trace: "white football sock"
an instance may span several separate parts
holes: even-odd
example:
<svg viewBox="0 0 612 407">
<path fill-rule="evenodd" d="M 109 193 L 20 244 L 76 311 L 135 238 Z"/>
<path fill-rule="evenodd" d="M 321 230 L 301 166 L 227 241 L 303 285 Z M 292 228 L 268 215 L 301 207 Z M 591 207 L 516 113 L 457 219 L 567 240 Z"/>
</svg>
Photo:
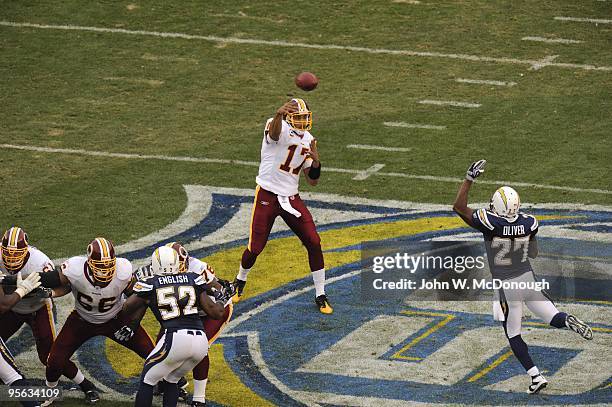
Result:
<svg viewBox="0 0 612 407">
<path fill-rule="evenodd" d="M 534 366 L 528 370 L 527 373 L 531 376 L 533 377 L 539 375 L 540 373 L 537 367 L 538 366 Z"/>
<path fill-rule="evenodd" d="M 208 379 L 201 380 L 197 380 L 193 379 L 194 387 L 193 401 L 204 403 L 206 399 L 205 395 L 206 387 Z"/>
<path fill-rule="evenodd" d="M 243 281 L 247 281 L 247 276 L 251 269 L 246 269 L 241 266 L 240 266 L 238 275 L 237 276 L 238 279 Z"/>
<path fill-rule="evenodd" d="M 314 271 L 311 273 L 315 287 L 315 292 L 316 292 L 315 296 L 317 297 L 325 294 L 325 269 L 319 269 L 321 270 Z"/>
<path fill-rule="evenodd" d="M 85 378 L 82 372 L 78 369 L 77 373 L 73 379 L 72 380 L 75 384 L 79 385 L 80 384 L 84 381 Z"/>
<path fill-rule="evenodd" d="M 46 386 L 51 388 L 55 388 L 58 384 L 58 381 L 52 382 L 46 381 Z"/>
</svg>

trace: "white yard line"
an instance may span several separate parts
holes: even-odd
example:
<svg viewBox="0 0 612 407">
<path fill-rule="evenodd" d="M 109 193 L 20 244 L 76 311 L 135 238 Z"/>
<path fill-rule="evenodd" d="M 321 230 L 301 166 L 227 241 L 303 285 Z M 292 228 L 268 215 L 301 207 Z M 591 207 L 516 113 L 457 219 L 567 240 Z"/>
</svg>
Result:
<svg viewBox="0 0 612 407">
<path fill-rule="evenodd" d="M 467 102 L 450 101 L 438 100 L 421 100 L 417 102 L 420 104 L 432 105 L 449 106 L 458 107 L 473 108 L 479 108 L 482 104 Z"/>
<path fill-rule="evenodd" d="M 521 40 L 526 41 L 530 41 L 541 42 L 550 43 L 573 44 L 578 44 L 583 43 L 583 41 L 570 39 L 556 38 L 549 38 L 534 36 L 527 36 L 522 38 L 521 39 Z"/>
<path fill-rule="evenodd" d="M 545 57 L 529 68 L 531 70 L 538 70 L 543 68 L 547 66 L 550 66 L 553 62 L 558 56 L 559 55 L 551 55 L 546 57 Z"/>
<path fill-rule="evenodd" d="M 598 19 L 590 18 L 572 17 L 558 16 L 553 18 L 556 20 L 561 21 L 583 22 L 586 22 L 600 24 L 611 24 L 612 20 L 610 19 Z"/>
<path fill-rule="evenodd" d="M 378 172 L 383 168 L 385 167 L 385 164 L 374 164 L 374 165 L 354 176 L 354 177 L 351 179 L 360 181 L 364 180 L 368 178 L 372 175 Z"/>
<path fill-rule="evenodd" d="M 229 37 L 206 36 L 172 32 L 164 32 L 85 26 L 39 24 L 20 22 L 0 21 L 0 26 L 77 31 L 84 31 L 110 33 L 143 36 L 151 36 L 165 38 L 173 38 L 193 40 L 201 40 L 225 44 L 230 43 L 238 44 L 261 45 L 328 50 L 337 50 L 368 53 L 373 54 L 383 54 L 407 56 L 436 58 L 460 60 L 478 62 L 486 62 L 532 66 L 540 61 L 534 60 L 525 60 L 507 57 L 494 57 L 465 54 L 386 49 L 382 48 L 371 48 L 360 46 L 350 46 L 330 44 L 299 43 L 295 42 L 266 40 Z M 546 65 L 547 66 L 575 69 L 612 71 L 612 66 L 598 66 L 587 64 L 554 63 Z"/>
<path fill-rule="evenodd" d="M 402 122 L 383 122 L 383 125 L 389 127 L 396 127 L 411 128 L 426 129 L 441 130 L 445 130 L 446 126 L 437 125 L 419 124 L 413 124 Z"/>
<path fill-rule="evenodd" d="M 35 146 L 6 144 L 0 144 L 0 149 L 4 149 L 30 151 L 45 153 L 68 154 L 113 158 L 134 159 L 151 159 L 169 161 L 191 162 L 202 163 L 213 163 L 239 165 L 258 167 L 260 163 L 252 161 L 221 159 L 217 159 L 198 157 L 190 157 L 117 153 L 77 149 L 55 148 Z M 368 172 L 367 176 L 374 175 L 441 182 L 446 182 L 456 184 L 462 182 L 463 178 L 446 177 L 389 172 L 377 172 L 382 168 L 383 164 L 376 164 L 365 171 L 349 169 L 326 167 L 324 171 L 339 173 L 345 173 L 363 176 L 365 172 Z M 612 194 L 612 190 L 578 188 L 572 187 L 509 181 L 491 181 L 479 179 L 477 183 L 495 185 L 507 185 L 557 190 L 573 192 L 584 192 L 602 194 Z"/>
<path fill-rule="evenodd" d="M 505 86 L 509 87 L 514 86 L 518 83 L 510 81 L 485 80 L 473 79 L 455 78 L 455 82 L 461 83 L 476 84 L 480 84 L 498 86 Z"/>
<path fill-rule="evenodd" d="M 411 151 L 411 148 L 395 147 L 391 147 L 372 145 L 352 144 L 345 146 L 350 149 L 374 150 L 375 150 L 395 152 L 407 152 Z"/>
</svg>

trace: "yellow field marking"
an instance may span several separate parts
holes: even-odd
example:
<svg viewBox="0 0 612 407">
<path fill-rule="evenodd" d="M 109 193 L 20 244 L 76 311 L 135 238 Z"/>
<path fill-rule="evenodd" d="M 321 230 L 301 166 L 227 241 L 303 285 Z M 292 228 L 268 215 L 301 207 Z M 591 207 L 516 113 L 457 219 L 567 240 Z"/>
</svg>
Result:
<svg viewBox="0 0 612 407">
<path fill-rule="evenodd" d="M 419 315 L 439 317 L 445 317 L 445 318 L 403 347 L 390 357 L 393 359 L 412 360 L 422 360 L 422 358 L 416 357 L 407 356 L 401 355 L 406 351 L 414 346 L 444 326 L 449 322 L 455 318 L 455 316 L 451 314 L 434 313 L 430 312 L 412 311 L 406 310 L 408 311 L 402 311 L 401 314 L 410 315 Z"/>
<path fill-rule="evenodd" d="M 470 378 L 469 377 L 468 382 L 473 382 L 479 379 L 487 374 L 496 367 L 502 363 L 507 359 L 513 354 L 511 350 L 510 350 L 503 354 L 494 361 L 489 365 L 480 371 Z"/>
<path fill-rule="evenodd" d="M 219 404 L 229 406 L 236 406 L 271 407 L 273 404 L 264 399 L 240 381 L 239 377 L 234 373 L 224 358 L 224 351 L 223 344 L 219 343 L 214 343 L 209 350 L 210 364 L 209 383 L 206 390 L 207 399 Z M 232 392 L 227 390 L 232 388 Z"/>
<path fill-rule="evenodd" d="M 541 322 L 525 322 L 522 324 L 529 326 L 533 326 L 549 328 L 555 328 L 548 324 Z M 592 331 L 594 331 L 606 333 L 612 333 L 612 329 L 608 328 L 596 327 L 591 327 Z"/>
</svg>

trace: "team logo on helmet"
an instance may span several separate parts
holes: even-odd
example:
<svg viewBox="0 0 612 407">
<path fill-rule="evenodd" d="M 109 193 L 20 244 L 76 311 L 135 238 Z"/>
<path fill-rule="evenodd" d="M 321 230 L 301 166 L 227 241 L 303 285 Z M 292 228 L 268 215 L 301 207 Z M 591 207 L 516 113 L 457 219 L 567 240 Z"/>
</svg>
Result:
<svg viewBox="0 0 612 407">
<path fill-rule="evenodd" d="M 295 98 L 291 100 L 296 104 L 297 104 L 298 110 L 297 112 L 287 114 L 286 119 L 287 123 L 293 128 L 299 131 L 306 131 L 312 129 L 312 113 L 309 109 L 308 106 L 304 100 L 299 98 Z"/>
<path fill-rule="evenodd" d="M 490 210 L 499 216 L 506 218 L 513 219 L 517 216 L 521 205 L 520 198 L 516 190 L 507 186 L 502 186 L 496 190 L 491 199 L 490 206 Z"/>
<path fill-rule="evenodd" d="M 87 263 L 92 274 L 93 279 L 97 282 L 105 284 L 110 282 L 114 277 L 116 270 L 116 258 L 113 244 L 108 240 L 99 236 L 89 244 L 87 250 L 88 258 Z"/>
<path fill-rule="evenodd" d="M 180 273 L 180 264 L 179 255 L 176 250 L 168 246 L 162 246 L 155 250 L 152 256 L 152 270 L 155 275 L 170 275 Z"/>
<path fill-rule="evenodd" d="M 170 247 L 176 251 L 178 255 L 179 259 L 179 272 L 183 273 L 188 271 L 189 267 L 189 256 L 188 252 L 183 245 L 179 242 L 172 242 L 165 245 L 165 246 Z"/>
<path fill-rule="evenodd" d="M 20 227 L 12 227 L 6 231 L 2 239 L 1 248 L 1 252 L 2 260 L 8 272 L 17 272 L 24 266 L 28 253 L 28 249 L 29 247 L 27 235 Z"/>
</svg>

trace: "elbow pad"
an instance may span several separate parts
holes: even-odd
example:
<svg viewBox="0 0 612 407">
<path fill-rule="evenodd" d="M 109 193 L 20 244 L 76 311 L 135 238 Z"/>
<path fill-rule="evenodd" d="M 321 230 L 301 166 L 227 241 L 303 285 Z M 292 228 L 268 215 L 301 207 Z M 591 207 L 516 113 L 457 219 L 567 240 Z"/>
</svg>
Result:
<svg viewBox="0 0 612 407">
<path fill-rule="evenodd" d="M 319 167 L 315 168 L 311 166 L 309 170 L 308 176 L 309 178 L 314 180 L 319 179 L 321 172 L 321 163 L 319 163 Z"/>
</svg>

